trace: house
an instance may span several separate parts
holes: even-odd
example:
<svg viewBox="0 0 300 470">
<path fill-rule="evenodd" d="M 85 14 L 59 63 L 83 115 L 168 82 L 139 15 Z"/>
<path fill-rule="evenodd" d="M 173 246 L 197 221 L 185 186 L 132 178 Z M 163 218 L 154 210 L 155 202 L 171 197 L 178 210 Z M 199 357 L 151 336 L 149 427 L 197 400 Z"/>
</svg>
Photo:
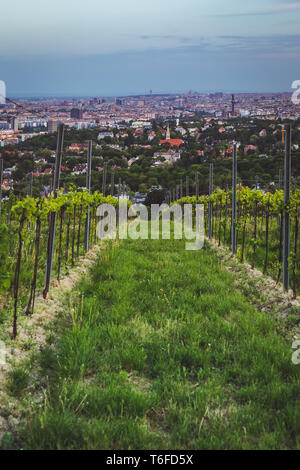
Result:
<svg viewBox="0 0 300 470">
<path fill-rule="evenodd" d="M 136 192 L 133 198 L 132 197 L 132 202 L 135 204 L 143 204 L 145 202 L 147 195 L 148 194 Z"/>
<path fill-rule="evenodd" d="M 103 140 L 106 137 L 114 138 L 114 134 L 111 132 L 100 132 L 98 135 L 97 139 L 99 140 Z"/>
<path fill-rule="evenodd" d="M 133 131 L 133 135 L 136 137 L 143 136 L 144 131 L 142 130 L 144 129 L 135 129 L 137 130 Z"/>
<path fill-rule="evenodd" d="M 78 144 L 70 144 L 72 145 L 68 146 L 66 150 L 69 151 L 73 151 L 77 152 L 77 151 L 81 150 L 81 146 Z"/>
<path fill-rule="evenodd" d="M 176 127 L 175 130 L 177 132 L 178 132 L 183 136 L 187 133 L 186 129 L 182 128 L 184 127 L 178 126 L 180 127 Z"/>
<path fill-rule="evenodd" d="M 72 173 L 70 174 L 74 175 L 78 175 L 86 173 L 87 169 L 87 164 L 80 164 L 75 166 Z"/>
<path fill-rule="evenodd" d="M 43 166 L 47 164 L 47 163 L 46 159 L 42 158 L 37 158 L 39 159 L 35 159 L 35 163 L 38 165 L 39 165 Z"/>
<path fill-rule="evenodd" d="M 134 157 L 129 160 L 128 161 L 128 167 L 132 167 L 130 166 L 140 158 L 138 157 Z"/>
<path fill-rule="evenodd" d="M 158 152 L 154 153 L 153 158 L 156 159 L 163 159 L 168 163 L 173 163 L 179 159 L 180 159 L 181 155 L 180 152 L 171 151 L 169 152 Z M 157 166 L 163 163 L 161 162 L 157 161 L 159 162 L 154 162 L 153 166 Z"/>
<path fill-rule="evenodd" d="M 120 150 L 121 152 L 122 148 L 120 145 L 116 144 L 109 144 L 108 147 L 113 149 L 116 150 Z"/>
<path fill-rule="evenodd" d="M 13 189 L 13 180 L 11 179 L 4 179 L 2 185 L 2 190 L 4 191 L 8 191 Z"/>
<path fill-rule="evenodd" d="M 188 131 L 191 137 L 197 137 L 195 136 L 199 134 L 199 129 L 197 128 L 189 128 Z"/>
<path fill-rule="evenodd" d="M 156 136 L 156 133 L 154 131 L 150 131 L 148 135 L 148 140 L 149 142 L 153 140 Z"/>
<path fill-rule="evenodd" d="M 185 142 L 181 139 L 166 139 L 164 140 L 160 140 L 160 145 L 167 144 L 168 144 L 172 147 L 179 147 Z"/>
<path fill-rule="evenodd" d="M 11 177 L 12 174 L 15 169 L 15 167 L 11 167 L 13 168 L 6 168 L 3 172 L 3 176 L 4 178 Z"/>
<path fill-rule="evenodd" d="M 226 154 L 231 156 L 233 152 L 233 146 L 232 146 L 226 150 Z M 237 149 L 239 149 L 240 145 L 240 142 L 236 142 Z"/>
<path fill-rule="evenodd" d="M 258 148 L 254 145 L 246 145 L 244 149 L 244 154 L 247 154 L 249 150 L 250 151 L 254 151 Z"/>
</svg>

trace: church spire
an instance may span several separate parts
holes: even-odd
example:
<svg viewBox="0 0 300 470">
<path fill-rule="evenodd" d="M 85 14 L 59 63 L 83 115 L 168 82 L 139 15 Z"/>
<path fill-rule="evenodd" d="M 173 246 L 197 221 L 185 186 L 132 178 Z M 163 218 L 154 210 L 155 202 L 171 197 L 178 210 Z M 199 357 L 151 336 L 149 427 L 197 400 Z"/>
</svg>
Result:
<svg viewBox="0 0 300 470">
<path fill-rule="evenodd" d="M 170 127 L 168 123 L 166 135 L 166 140 L 170 140 L 171 139 L 170 132 Z"/>
</svg>

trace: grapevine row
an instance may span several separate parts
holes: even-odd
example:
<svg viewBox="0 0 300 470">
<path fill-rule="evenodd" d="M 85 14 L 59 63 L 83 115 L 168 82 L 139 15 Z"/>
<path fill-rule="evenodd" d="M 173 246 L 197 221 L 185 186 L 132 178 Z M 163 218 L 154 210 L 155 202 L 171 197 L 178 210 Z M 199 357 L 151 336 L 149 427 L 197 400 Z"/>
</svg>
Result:
<svg viewBox="0 0 300 470">
<path fill-rule="evenodd" d="M 96 227 L 97 223 L 96 212 L 98 206 L 105 203 L 117 206 L 118 200 L 110 196 L 105 197 L 98 191 L 90 195 L 87 190 L 79 191 L 72 190 L 68 193 L 59 192 L 46 198 L 33 198 L 29 196 L 22 200 L 18 200 L 13 196 L 2 204 L 0 227 L 0 292 L 4 301 L 4 309 L 13 312 L 13 328 L 12 337 L 16 338 L 18 330 L 17 324 L 20 311 L 28 315 L 33 314 L 37 289 L 41 289 L 45 282 L 45 273 L 50 250 L 50 233 L 51 215 L 56 214 L 54 255 L 50 271 L 59 283 L 63 271 L 67 274 L 70 268 L 74 266 L 80 255 L 84 254 L 87 244 L 85 238 L 88 233 L 90 247 L 97 243 Z M 45 298 L 49 291 L 45 286 L 43 293 Z M 88 220 L 89 226 L 88 232 L 84 228 Z M 89 207 L 90 218 L 86 218 Z"/>
<path fill-rule="evenodd" d="M 247 259 L 253 269 L 257 266 L 262 269 L 263 273 L 273 276 L 279 284 L 282 273 L 283 238 L 284 193 L 281 189 L 274 192 L 264 193 L 262 191 L 245 187 L 237 187 L 237 216 L 234 222 L 237 230 L 237 250 L 239 259 L 242 263 Z M 211 222 L 212 230 L 211 236 L 215 239 L 219 246 L 231 246 L 231 239 L 232 191 L 217 189 L 209 196 L 199 196 L 183 197 L 175 202 L 179 204 L 203 204 L 205 216 L 205 232 L 208 236 L 209 212 L 209 203 L 211 200 L 212 210 L 212 218 Z M 292 280 L 292 286 L 295 298 L 297 294 L 297 288 L 300 282 L 299 273 L 300 262 L 298 245 L 299 241 L 300 191 L 298 188 L 291 195 L 289 203 L 286 208 L 291 220 L 290 243 L 291 248 L 289 262 L 289 269 Z"/>
</svg>

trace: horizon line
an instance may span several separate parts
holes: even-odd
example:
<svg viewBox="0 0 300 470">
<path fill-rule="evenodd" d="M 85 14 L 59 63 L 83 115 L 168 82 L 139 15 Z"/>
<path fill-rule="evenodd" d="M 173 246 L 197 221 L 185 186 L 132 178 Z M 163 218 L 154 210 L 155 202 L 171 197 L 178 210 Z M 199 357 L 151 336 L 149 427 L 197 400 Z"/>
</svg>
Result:
<svg viewBox="0 0 300 470">
<path fill-rule="evenodd" d="M 149 97 L 154 96 L 165 96 L 184 95 L 188 95 L 190 91 L 179 91 L 177 92 L 154 92 L 150 94 L 149 92 L 142 93 L 116 94 L 100 94 L 96 93 L 87 95 L 65 94 L 57 93 L 59 94 L 55 94 L 37 93 L 39 94 L 29 93 L 22 94 L 20 93 L 13 93 L 7 98 L 12 99 L 47 99 L 51 98 L 70 99 L 85 99 L 98 97 L 109 98 L 125 98 L 145 96 Z M 291 94 L 294 92 L 290 90 L 264 91 L 240 91 L 236 92 L 232 91 L 212 90 L 203 91 L 189 90 L 195 93 L 202 95 L 213 94 L 217 93 L 241 95 L 250 94 Z"/>
</svg>

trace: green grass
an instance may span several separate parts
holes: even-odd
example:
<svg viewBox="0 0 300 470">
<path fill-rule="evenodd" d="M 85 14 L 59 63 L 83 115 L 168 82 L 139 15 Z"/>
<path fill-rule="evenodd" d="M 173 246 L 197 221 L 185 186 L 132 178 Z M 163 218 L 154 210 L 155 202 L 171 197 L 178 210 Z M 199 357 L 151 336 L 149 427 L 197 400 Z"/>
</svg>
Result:
<svg viewBox="0 0 300 470">
<path fill-rule="evenodd" d="M 47 377 L 44 402 L 33 407 L 29 414 L 27 427 L 23 439 L 23 448 L 30 449 L 300 449 L 300 369 L 291 362 L 292 349 L 290 344 L 276 332 L 277 326 L 274 320 L 254 308 L 234 285 L 234 277 L 222 267 L 218 258 L 208 246 L 197 252 L 184 251 L 184 241 L 126 241 L 102 251 L 90 277 L 81 282 L 76 302 L 72 297 L 55 343 L 42 351 L 40 358 L 40 377 Z"/>
<path fill-rule="evenodd" d="M 6 388 L 10 395 L 17 396 L 23 394 L 28 386 L 29 386 L 30 378 L 28 372 L 21 367 L 16 367 L 10 371 L 8 375 L 8 379 L 6 384 Z"/>
</svg>

